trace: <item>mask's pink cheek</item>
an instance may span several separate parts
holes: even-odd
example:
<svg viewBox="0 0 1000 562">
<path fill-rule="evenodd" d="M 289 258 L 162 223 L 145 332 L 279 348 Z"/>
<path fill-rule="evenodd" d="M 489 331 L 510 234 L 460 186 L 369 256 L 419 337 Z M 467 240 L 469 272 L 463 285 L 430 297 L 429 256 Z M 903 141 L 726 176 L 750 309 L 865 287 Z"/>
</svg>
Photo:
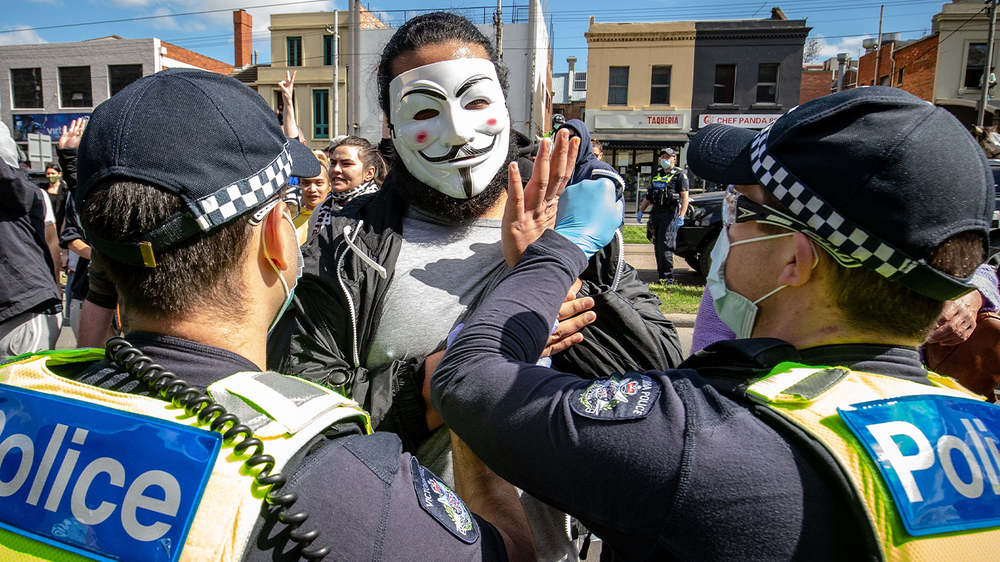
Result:
<svg viewBox="0 0 1000 562">
<path fill-rule="evenodd" d="M 425 131 L 420 131 L 416 134 L 415 138 L 416 142 L 420 143 L 421 144 L 425 143 L 428 137 L 428 133 Z"/>
<path fill-rule="evenodd" d="M 495 126 L 497 123 L 497 119 L 495 118 L 490 118 L 489 120 L 488 118 L 487 124 L 490 126 Z"/>
</svg>

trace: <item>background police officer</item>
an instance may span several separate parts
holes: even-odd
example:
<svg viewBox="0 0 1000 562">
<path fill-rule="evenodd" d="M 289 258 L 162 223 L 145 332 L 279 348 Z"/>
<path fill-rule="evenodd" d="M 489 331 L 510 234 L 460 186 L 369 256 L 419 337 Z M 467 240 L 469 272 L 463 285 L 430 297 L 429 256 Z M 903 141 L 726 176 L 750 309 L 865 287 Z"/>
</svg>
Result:
<svg viewBox="0 0 1000 562">
<path fill-rule="evenodd" d="M 677 152 L 667 147 L 659 153 L 659 167 L 637 213 L 637 222 L 641 223 L 643 213 L 652 205 L 648 226 L 654 246 L 655 257 L 657 266 L 658 279 L 665 284 L 673 284 L 673 252 L 676 247 L 676 233 L 684 221 L 689 201 L 689 186 L 687 176 L 683 169 L 676 167 Z"/>
<path fill-rule="evenodd" d="M 705 126 L 691 141 L 688 162 L 697 176 L 732 186 L 724 202 L 725 229 L 716 244 L 708 280 L 720 318 L 744 339 L 715 343 L 671 371 L 608 373 L 595 380 L 535 365 L 567 288 L 587 265 L 586 250 L 598 235 L 600 217 L 615 211 L 598 203 L 560 208 L 558 224 L 544 212 L 553 197 L 530 192 L 507 201 L 505 237 L 505 256 L 517 265 L 460 330 L 431 380 L 432 403 L 451 428 L 501 477 L 579 518 L 619 560 L 995 560 L 1000 531 L 999 408 L 923 368 L 918 350 L 947 301 L 973 289 L 970 281 L 986 250 L 994 196 L 989 164 L 963 126 L 949 113 L 896 88 L 870 87 L 826 96 L 801 105 L 761 132 L 720 125 Z M 560 231 L 575 221 L 594 226 L 583 241 Z"/>
</svg>

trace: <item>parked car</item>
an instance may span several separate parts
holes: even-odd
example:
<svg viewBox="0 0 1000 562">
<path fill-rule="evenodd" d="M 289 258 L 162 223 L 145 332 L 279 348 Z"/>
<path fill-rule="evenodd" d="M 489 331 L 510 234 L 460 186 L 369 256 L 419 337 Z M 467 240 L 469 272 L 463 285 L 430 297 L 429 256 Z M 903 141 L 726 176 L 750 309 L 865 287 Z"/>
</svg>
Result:
<svg viewBox="0 0 1000 562">
<path fill-rule="evenodd" d="M 705 275 L 709 271 L 711 251 L 722 227 L 722 204 L 725 191 L 714 191 L 691 196 L 684 225 L 678 230 L 675 253 L 685 259 L 689 266 L 701 275 Z"/>
<path fill-rule="evenodd" d="M 685 259 L 689 266 L 701 275 L 705 275 L 709 271 L 711 251 L 722 227 L 722 203 L 725 191 L 714 191 L 692 196 L 684 225 L 678 231 L 676 253 Z M 995 183 L 995 205 L 990 230 L 990 256 L 1000 254 L 1000 159 L 989 160 Z"/>
</svg>

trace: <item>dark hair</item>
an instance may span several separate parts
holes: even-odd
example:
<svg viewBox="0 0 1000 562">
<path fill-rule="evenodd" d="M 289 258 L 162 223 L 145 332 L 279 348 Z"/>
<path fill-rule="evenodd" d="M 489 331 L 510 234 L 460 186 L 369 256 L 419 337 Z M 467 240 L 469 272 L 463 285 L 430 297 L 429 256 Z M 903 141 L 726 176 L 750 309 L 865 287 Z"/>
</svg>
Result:
<svg viewBox="0 0 1000 562">
<path fill-rule="evenodd" d="M 387 173 L 387 164 L 375 146 L 370 143 L 367 139 L 353 135 L 342 138 L 337 144 L 332 144 L 327 150 L 327 154 L 332 158 L 334 150 L 340 146 L 353 147 L 357 149 L 358 155 L 364 168 L 375 167 L 375 174 L 373 180 L 377 185 L 381 186 Z"/>
<path fill-rule="evenodd" d="M 415 51 L 424 46 L 428 45 L 455 41 L 482 46 L 495 66 L 505 97 L 508 89 L 507 69 L 499 61 L 494 47 L 489 38 L 482 34 L 468 19 L 455 14 L 444 12 L 433 12 L 415 17 L 400 27 L 384 47 L 377 71 L 380 107 L 388 120 L 389 114 L 389 84 L 394 77 L 392 67 L 393 61 L 402 54 Z"/>
<path fill-rule="evenodd" d="M 846 268 L 817 246 L 820 256 L 820 267 L 824 267 L 828 276 L 827 293 L 833 303 L 840 311 L 847 325 L 857 330 L 899 337 L 913 341 L 924 341 L 933 329 L 935 322 L 943 311 L 944 303 L 922 295 L 865 267 Z M 930 266 L 945 273 L 962 278 L 971 275 L 983 260 L 983 240 L 980 234 L 973 232 L 962 232 L 948 239 L 923 257 Z M 769 192 L 763 189 L 764 203 L 782 212 L 792 214 Z M 757 223 L 762 232 L 769 234 L 789 232 L 782 227 L 765 223 Z"/>
<path fill-rule="evenodd" d="M 48 169 L 52 169 L 61 174 L 62 173 L 62 169 L 60 165 L 59 164 L 54 162 L 51 162 L 45 165 L 46 172 Z"/>
<path fill-rule="evenodd" d="M 240 265 L 245 260 L 253 227 L 244 216 L 209 232 L 196 235 L 156 255 L 157 267 L 151 268 L 128 265 L 106 257 L 95 251 L 94 256 L 115 284 L 126 310 L 152 317 L 176 317 L 193 308 L 209 307 L 234 320 L 242 319 L 246 309 L 243 299 L 243 273 Z M 81 217 L 88 230 L 98 238 L 111 241 L 131 239 L 142 234 L 185 207 L 179 197 L 156 186 L 142 182 L 112 178 L 93 188 L 84 201 Z"/>
</svg>

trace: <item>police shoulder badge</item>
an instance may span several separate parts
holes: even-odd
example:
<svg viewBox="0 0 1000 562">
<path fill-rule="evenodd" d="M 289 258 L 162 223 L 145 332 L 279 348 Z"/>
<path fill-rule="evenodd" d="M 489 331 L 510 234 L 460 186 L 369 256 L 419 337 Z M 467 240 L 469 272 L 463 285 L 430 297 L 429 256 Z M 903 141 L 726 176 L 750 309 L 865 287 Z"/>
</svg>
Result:
<svg viewBox="0 0 1000 562">
<path fill-rule="evenodd" d="M 479 540 L 479 529 L 469 509 L 456 493 L 452 490 L 439 478 L 429 470 L 419 464 L 416 458 L 411 457 L 410 462 L 411 473 L 418 501 L 422 507 L 426 511 L 448 531 L 467 544 L 472 544 Z"/>
<path fill-rule="evenodd" d="M 573 392 L 570 398 L 571 408 L 579 414 L 592 419 L 609 419 L 616 420 L 639 419 L 646 417 L 660 396 L 660 383 L 647 376 L 634 371 L 621 375 L 616 374 L 592 381 L 588 385 Z"/>
</svg>

